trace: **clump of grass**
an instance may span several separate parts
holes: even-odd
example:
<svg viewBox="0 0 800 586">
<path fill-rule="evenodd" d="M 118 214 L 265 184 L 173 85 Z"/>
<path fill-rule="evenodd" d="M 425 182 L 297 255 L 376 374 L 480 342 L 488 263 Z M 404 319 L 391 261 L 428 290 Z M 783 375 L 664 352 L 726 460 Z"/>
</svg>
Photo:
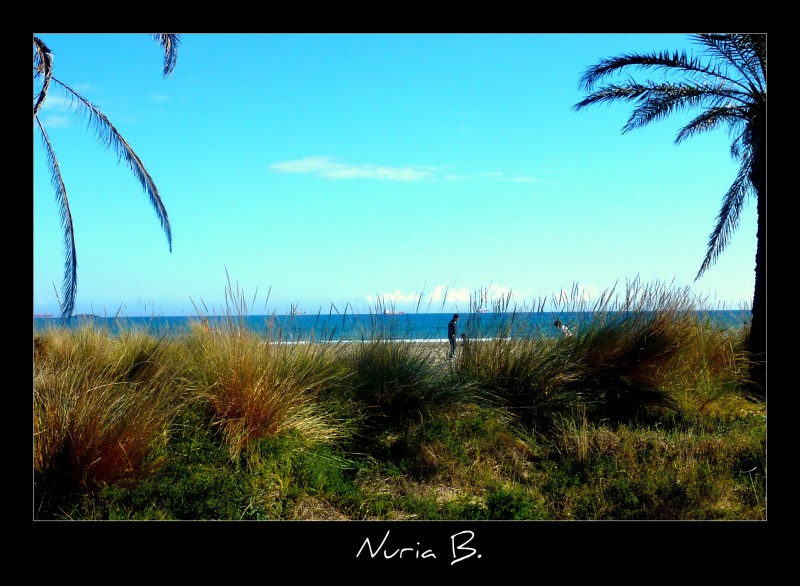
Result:
<svg viewBox="0 0 800 586">
<path fill-rule="evenodd" d="M 746 346 L 747 328 L 724 329 L 713 325 L 709 319 L 700 319 L 678 358 L 672 377 L 673 394 L 680 407 L 678 411 L 682 419 L 698 419 L 709 415 L 724 417 L 731 415 L 732 411 L 746 411 L 759 401 L 744 391 L 744 384 L 747 378 L 749 361 Z"/>
<path fill-rule="evenodd" d="M 229 283 L 227 307 L 222 327 L 206 329 L 196 324 L 186 342 L 189 365 L 189 376 L 193 390 L 208 406 L 213 424 L 218 428 L 234 460 L 251 441 L 293 431 L 320 442 L 332 442 L 342 435 L 345 426 L 335 421 L 322 399 L 327 386 L 336 385 L 340 372 L 334 357 L 336 345 L 273 342 L 278 336 L 268 333 L 263 339 L 244 327 L 243 318 L 247 313 L 247 304 L 238 288 L 234 289 Z"/>
<path fill-rule="evenodd" d="M 515 414 L 528 429 L 549 433 L 555 425 L 579 412 L 593 421 L 621 422 L 665 417 L 679 413 L 678 405 L 694 401 L 707 402 L 712 392 L 728 396 L 741 382 L 747 359 L 737 348 L 743 347 L 739 330 L 724 333 L 697 318 L 697 306 L 701 301 L 692 297 L 687 289 L 676 290 L 657 283 L 644 287 L 637 279 L 629 283 L 621 300 L 611 288 L 590 306 L 573 287 L 572 297 L 561 296 L 553 299 L 555 308 L 583 316 L 571 337 L 553 337 L 534 332 L 486 341 L 469 341 L 462 349 L 458 362 L 459 376 L 487 389 Z"/>
<path fill-rule="evenodd" d="M 527 428 L 545 433 L 563 414 L 571 412 L 582 403 L 582 396 L 570 385 L 575 376 L 563 347 L 557 346 L 550 338 L 532 338 L 508 339 L 499 338 L 487 341 L 470 341 L 464 348 L 458 360 L 458 377 L 484 390 L 496 406 L 507 409 Z"/>
<path fill-rule="evenodd" d="M 377 339 L 351 344 L 343 358 L 351 374 L 347 382 L 353 394 L 366 408 L 365 417 L 373 428 L 388 428 L 397 427 L 443 410 L 457 409 L 464 405 L 487 402 L 487 394 L 475 385 L 457 378 L 441 359 L 436 345 L 403 340 Z"/>
<path fill-rule="evenodd" d="M 332 441 L 341 434 L 337 425 L 325 415 L 319 400 L 327 384 L 334 384 L 337 370 L 323 348 L 311 345 L 278 345 L 267 343 L 250 333 L 242 332 L 236 335 L 201 335 L 189 345 L 192 370 L 190 375 L 194 389 L 210 408 L 214 425 L 219 427 L 225 442 L 230 448 L 232 457 L 236 457 L 251 440 L 267 437 L 294 430 L 323 442 Z"/>
<path fill-rule="evenodd" d="M 747 358 L 739 349 L 743 333 L 724 330 L 697 316 L 698 305 L 702 308 L 703 301 L 692 296 L 687 289 L 675 290 L 656 283 L 645 288 L 636 280 L 627 285 L 624 300 L 611 302 L 608 294 L 594 309 L 590 323 L 579 331 L 575 338 L 562 341 L 573 350 L 571 359 L 577 366 L 578 378 L 571 384 L 583 394 L 596 420 L 608 419 L 613 422 L 629 421 L 637 417 L 644 420 L 651 416 L 675 415 L 691 400 L 707 401 L 710 394 L 731 394 L 742 383 Z"/>
<path fill-rule="evenodd" d="M 34 486 L 37 517 L 46 518 L 56 517 L 63 512 L 62 505 L 78 494 L 91 493 L 110 483 L 133 480 L 150 472 L 159 463 L 147 460 L 156 448 L 167 439 L 171 424 L 183 405 L 182 387 L 175 383 L 176 365 L 166 342 L 141 333 L 133 334 L 117 339 L 88 325 L 75 332 L 54 329 L 39 335 L 34 345 Z"/>
</svg>

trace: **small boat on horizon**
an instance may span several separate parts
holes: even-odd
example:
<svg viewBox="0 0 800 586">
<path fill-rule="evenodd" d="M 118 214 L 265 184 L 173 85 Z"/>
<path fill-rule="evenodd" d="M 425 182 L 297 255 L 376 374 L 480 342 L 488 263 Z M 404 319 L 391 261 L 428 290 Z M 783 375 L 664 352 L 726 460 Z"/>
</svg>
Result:
<svg viewBox="0 0 800 586">
<path fill-rule="evenodd" d="M 406 313 L 403 311 L 391 311 L 387 309 L 383 311 L 384 315 L 403 315 Z"/>
</svg>

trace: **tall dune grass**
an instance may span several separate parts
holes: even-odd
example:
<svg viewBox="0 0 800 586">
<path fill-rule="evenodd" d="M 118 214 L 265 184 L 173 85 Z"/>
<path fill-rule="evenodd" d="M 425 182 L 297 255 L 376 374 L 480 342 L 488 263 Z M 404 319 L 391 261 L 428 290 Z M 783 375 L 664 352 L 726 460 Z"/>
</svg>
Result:
<svg viewBox="0 0 800 586">
<path fill-rule="evenodd" d="M 41 510 L 56 511 L 74 495 L 93 492 L 107 484 L 135 479 L 150 472 L 159 463 L 148 459 L 158 445 L 167 441 L 171 424 L 184 402 L 183 388 L 179 382 L 180 365 L 175 363 L 165 340 L 153 338 L 143 332 L 129 332 L 118 338 L 111 338 L 106 332 L 85 326 L 75 332 L 53 329 L 36 337 L 34 341 L 34 438 L 33 447 L 35 503 Z"/>
<path fill-rule="evenodd" d="M 457 377 L 452 365 L 442 358 L 444 349 L 438 344 L 410 342 L 406 340 L 376 339 L 369 341 L 350 344 L 341 358 L 349 372 L 348 387 L 353 396 L 366 407 L 364 415 L 368 418 L 368 424 L 374 428 L 388 428 L 402 426 L 410 421 L 418 421 L 434 413 L 457 410 L 466 405 L 488 403 L 488 393 L 475 385 Z"/>
<path fill-rule="evenodd" d="M 514 338 L 467 342 L 460 353 L 459 370 L 461 377 L 493 392 L 529 428 L 547 432 L 555 422 L 579 411 L 594 421 L 623 422 L 657 413 L 676 413 L 679 401 L 687 401 L 687 394 L 703 388 L 704 379 L 718 390 L 720 377 L 730 386 L 741 380 L 745 358 L 741 333 L 722 341 L 724 335 L 696 316 L 702 302 L 685 289 L 679 290 L 657 283 L 646 286 L 635 280 L 628 283 L 622 296 L 612 289 L 603 293 L 597 301 L 588 304 L 574 287 L 571 296 L 554 297 L 553 305 L 560 311 L 584 316 L 569 338 L 557 332 L 556 337 L 537 335 L 533 332 Z"/>
<path fill-rule="evenodd" d="M 254 440 L 294 431 L 315 442 L 332 442 L 341 435 L 345 426 L 337 424 L 332 413 L 326 408 L 323 391 L 337 384 L 342 372 L 334 356 L 338 346 L 292 342 L 282 344 L 282 332 L 268 331 L 262 338 L 245 328 L 243 317 L 248 314 L 249 306 L 237 284 L 233 286 L 229 279 L 223 319 L 219 328 L 206 328 L 199 324 L 195 325 L 185 344 L 187 355 L 187 377 L 192 390 L 209 408 L 212 425 L 219 429 L 233 459 L 237 458 L 243 449 Z"/>
<path fill-rule="evenodd" d="M 328 385 L 336 384 L 339 371 L 331 349 L 325 346 L 312 344 L 279 344 L 268 342 L 252 333 L 244 330 L 211 331 L 207 332 L 196 329 L 186 341 L 187 363 L 187 376 L 191 389 L 209 408 L 213 425 L 219 428 L 225 443 L 229 446 L 232 458 L 236 458 L 244 447 L 254 439 L 273 436 L 294 430 L 309 438 L 323 442 L 333 441 L 341 434 L 337 426 L 325 412 L 322 394 Z"/>
<path fill-rule="evenodd" d="M 503 315 L 505 336 L 483 341 L 477 336 L 460 343 L 456 359 L 447 359 L 447 343 L 410 342 L 401 333 L 374 328 L 359 341 L 303 343 L 282 331 L 249 332 L 244 319 L 252 305 L 230 281 L 222 314 L 202 306 L 189 332 L 168 340 L 139 331 L 108 332 L 88 325 L 74 330 L 56 328 L 34 336 L 34 483 L 37 518 L 285 518 L 301 518 L 323 509 L 330 518 L 523 519 L 766 518 L 765 409 L 742 391 L 747 371 L 746 328 L 721 329 L 696 314 L 702 303 L 683 290 L 631 281 L 619 295 L 611 289 L 590 305 L 574 290 L 552 300 L 557 310 L 584 318 L 571 325 L 573 336 L 530 330 L 509 296 L 491 304 L 483 291 L 471 303 Z M 477 318 L 470 332 L 481 332 Z"/>
</svg>

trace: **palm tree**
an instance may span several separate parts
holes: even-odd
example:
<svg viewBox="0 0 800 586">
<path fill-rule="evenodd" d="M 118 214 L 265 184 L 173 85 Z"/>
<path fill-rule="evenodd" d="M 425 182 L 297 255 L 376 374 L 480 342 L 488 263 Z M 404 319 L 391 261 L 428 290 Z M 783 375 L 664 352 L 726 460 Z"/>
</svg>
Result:
<svg viewBox="0 0 800 586">
<path fill-rule="evenodd" d="M 750 382 L 755 393 L 766 398 L 766 111 L 766 34 L 697 34 L 690 37 L 704 49 L 705 62 L 684 52 L 640 54 L 627 54 L 604 60 L 586 70 L 580 79 L 580 87 L 590 93 L 572 108 L 577 111 L 594 104 L 621 101 L 634 103 L 634 110 L 622 129 L 623 133 L 639 128 L 679 110 L 701 108 L 701 112 L 679 131 L 675 143 L 702 132 L 726 126 L 732 138 L 731 156 L 742 164 L 733 183 L 723 198 L 716 225 L 710 235 L 706 255 L 695 278 L 699 279 L 721 254 L 738 224 L 742 207 L 749 196 L 755 195 L 757 204 L 757 248 L 755 260 L 755 282 L 748 349 L 751 356 Z M 594 91 L 595 85 L 617 74 L 627 74 L 636 69 L 677 73 L 682 81 L 650 81 L 638 82 L 631 76 L 618 84 L 610 83 Z"/>
<path fill-rule="evenodd" d="M 120 159 L 126 162 L 148 196 L 167 237 L 170 253 L 172 249 L 172 234 L 168 216 L 157 187 L 138 156 L 105 115 L 90 102 L 73 89 L 53 76 L 53 53 L 39 37 L 33 36 L 33 56 L 34 82 L 39 84 L 39 91 L 35 93 L 33 114 L 35 125 L 42 139 L 46 158 L 58 206 L 64 236 L 65 258 L 65 268 L 60 305 L 63 320 L 69 318 L 74 310 L 77 291 L 77 259 L 75 247 L 74 228 L 65 185 L 62 176 L 60 166 L 51 142 L 39 116 L 52 82 L 61 88 L 71 97 L 71 102 L 80 112 L 89 116 L 90 123 L 94 126 L 99 140 L 108 148 L 113 148 Z M 179 34 L 153 34 L 153 39 L 160 44 L 164 52 L 163 77 L 171 76 L 176 65 Z"/>
</svg>

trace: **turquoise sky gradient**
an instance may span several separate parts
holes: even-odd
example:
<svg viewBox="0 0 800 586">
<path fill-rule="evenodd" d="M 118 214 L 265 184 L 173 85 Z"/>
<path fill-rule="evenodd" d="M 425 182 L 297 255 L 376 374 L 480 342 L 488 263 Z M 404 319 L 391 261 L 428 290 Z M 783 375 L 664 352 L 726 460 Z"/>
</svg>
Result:
<svg viewBox="0 0 800 586">
<path fill-rule="evenodd" d="M 634 52 L 697 50 L 685 34 L 182 34 L 174 76 L 161 77 L 163 54 L 149 34 L 37 34 L 54 52 L 54 76 L 100 107 L 140 157 L 160 190 L 173 230 L 172 254 L 149 201 L 129 169 L 101 146 L 84 118 L 75 115 L 60 89 L 52 86 L 41 115 L 61 165 L 75 225 L 78 266 L 77 313 L 144 315 L 195 315 L 194 304 L 224 309 L 228 273 L 257 313 L 286 312 L 293 305 L 309 313 L 331 309 L 369 312 L 379 300 L 400 310 L 411 310 L 421 296 L 423 309 L 466 312 L 470 295 L 488 288 L 491 297 L 508 294 L 519 307 L 577 286 L 590 298 L 631 278 L 689 288 L 713 306 L 748 309 L 753 291 L 756 242 L 755 200 L 748 202 L 727 250 L 699 281 L 694 282 L 723 197 L 736 175 L 738 164 L 730 158 L 730 138 L 724 128 L 675 144 L 676 132 L 695 112 L 688 112 L 622 135 L 631 105 L 596 106 L 577 113 L 572 108 L 584 95 L 577 84 L 583 71 L 603 58 Z M 55 289 L 61 290 L 64 258 L 61 226 L 40 139 L 33 133 L 33 313 L 59 313 Z"/>
</svg>

